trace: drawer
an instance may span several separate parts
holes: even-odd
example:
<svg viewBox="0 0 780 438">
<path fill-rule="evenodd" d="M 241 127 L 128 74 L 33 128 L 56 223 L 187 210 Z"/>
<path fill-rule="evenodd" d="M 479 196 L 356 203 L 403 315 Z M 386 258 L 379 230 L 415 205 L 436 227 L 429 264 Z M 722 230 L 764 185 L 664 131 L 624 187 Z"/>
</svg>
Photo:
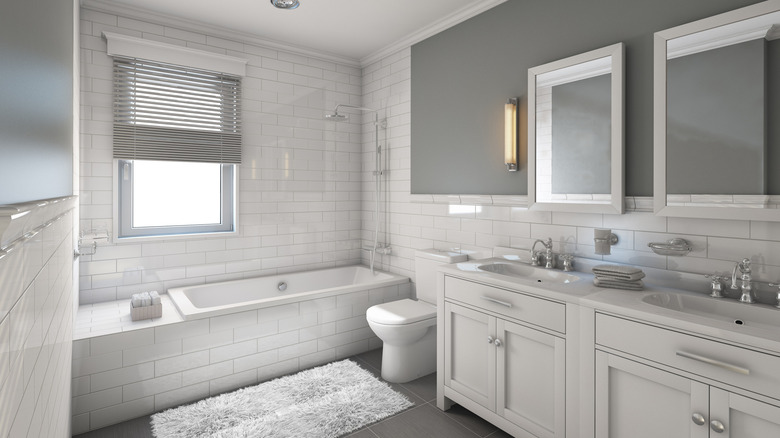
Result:
<svg viewBox="0 0 780 438">
<path fill-rule="evenodd" d="M 454 300 L 481 308 L 492 312 L 558 332 L 565 333 L 565 304 L 531 296 L 520 293 L 446 276 L 445 281 L 445 299 Z"/>
<path fill-rule="evenodd" d="M 695 336 L 603 314 L 596 314 L 596 343 L 707 378 L 775 398 L 780 400 L 780 357 Z"/>
</svg>

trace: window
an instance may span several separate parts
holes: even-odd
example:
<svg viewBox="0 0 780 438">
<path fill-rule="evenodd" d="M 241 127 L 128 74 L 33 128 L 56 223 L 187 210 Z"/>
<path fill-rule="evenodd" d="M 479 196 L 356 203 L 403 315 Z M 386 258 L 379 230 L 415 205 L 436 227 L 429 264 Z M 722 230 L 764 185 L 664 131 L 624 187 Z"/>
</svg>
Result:
<svg viewBox="0 0 780 438">
<path fill-rule="evenodd" d="M 116 57 L 114 61 L 114 157 L 117 163 L 117 202 L 118 206 L 117 233 L 119 237 L 142 237 L 235 231 L 237 166 L 241 158 L 240 105 L 240 78 L 224 74 L 149 61 Z"/>
</svg>

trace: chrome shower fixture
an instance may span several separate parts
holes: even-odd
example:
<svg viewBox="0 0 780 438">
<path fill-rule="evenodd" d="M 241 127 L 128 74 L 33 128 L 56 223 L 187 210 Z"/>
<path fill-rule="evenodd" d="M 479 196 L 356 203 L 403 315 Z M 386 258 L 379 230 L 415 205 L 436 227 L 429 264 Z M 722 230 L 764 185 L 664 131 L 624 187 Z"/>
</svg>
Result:
<svg viewBox="0 0 780 438">
<path fill-rule="evenodd" d="M 270 0 L 270 3 L 277 8 L 282 9 L 289 10 L 296 9 L 299 5 L 299 0 Z"/>
</svg>

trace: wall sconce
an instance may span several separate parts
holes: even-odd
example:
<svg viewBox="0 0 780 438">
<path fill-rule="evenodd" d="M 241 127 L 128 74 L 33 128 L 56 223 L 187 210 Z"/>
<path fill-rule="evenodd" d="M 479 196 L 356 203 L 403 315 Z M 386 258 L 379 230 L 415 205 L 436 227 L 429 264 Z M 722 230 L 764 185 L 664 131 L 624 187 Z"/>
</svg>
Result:
<svg viewBox="0 0 780 438">
<path fill-rule="evenodd" d="M 611 255 L 611 245 L 614 245 L 618 243 L 618 239 L 617 235 L 613 234 L 610 229 L 595 229 L 594 231 L 595 253 L 598 255 Z"/>
<path fill-rule="evenodd" d="M 517 121 L 517 112 L 518 98 L 510 98 L 505 105 L 505 161 L 508 171 L 518 171 L 517 149 L 517 130 L 518 126 Z"/>
</svg>

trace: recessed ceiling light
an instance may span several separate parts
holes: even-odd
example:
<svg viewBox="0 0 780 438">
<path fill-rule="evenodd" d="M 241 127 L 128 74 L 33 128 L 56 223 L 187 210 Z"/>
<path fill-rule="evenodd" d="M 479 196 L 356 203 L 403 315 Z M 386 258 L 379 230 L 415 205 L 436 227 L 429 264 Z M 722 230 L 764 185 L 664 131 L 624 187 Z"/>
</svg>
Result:
<svg viewBox="0 0 780 438">
<path fill-rule="evenodd" d="M 296 9 L 299 5 L 299 1 L 297 0 L 270 0 L 271 4 L 280 9 L 285 9 L 289 10 Z"/>
</svg>

